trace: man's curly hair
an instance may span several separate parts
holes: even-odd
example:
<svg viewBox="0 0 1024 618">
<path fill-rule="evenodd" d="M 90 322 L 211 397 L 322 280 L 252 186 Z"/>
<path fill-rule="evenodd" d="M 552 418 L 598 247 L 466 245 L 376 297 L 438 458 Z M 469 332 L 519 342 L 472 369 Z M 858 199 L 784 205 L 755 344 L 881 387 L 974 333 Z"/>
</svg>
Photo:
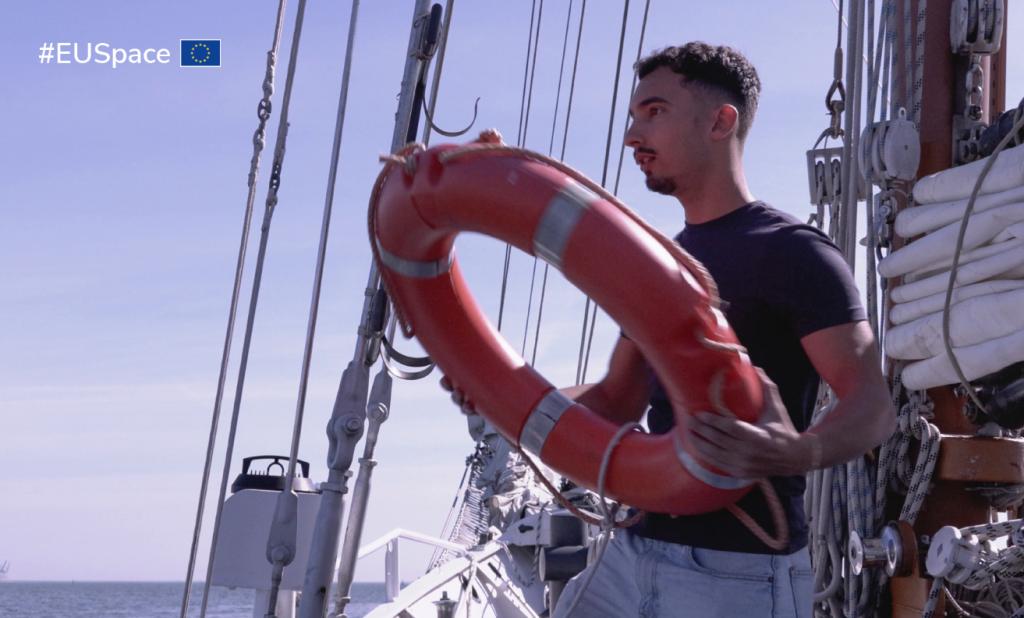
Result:
<svg viewBox="0 0 1024 618">
<path fill-rule="evenodd" d="M 723 94 L 739 110 L 738 137 L 742 142 L 748 133 L 757 109 L 761 85 L 756 69 L 739 51 L 727 46 L 713 46 L 697 40 L 681 46 L 673 46 L 656 51 L 638 61 L 634 67 L 640 79 L 659 68 L 665 67 L 682 76 L 684 81 Z"/>
</svg>

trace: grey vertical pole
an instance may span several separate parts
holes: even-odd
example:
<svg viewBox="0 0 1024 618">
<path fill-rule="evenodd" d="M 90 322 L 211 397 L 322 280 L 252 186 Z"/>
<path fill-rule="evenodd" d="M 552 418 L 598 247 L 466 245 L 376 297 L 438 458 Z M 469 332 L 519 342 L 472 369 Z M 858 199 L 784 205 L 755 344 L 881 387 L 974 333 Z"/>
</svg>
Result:
<svg viewBox="0 0 1024 618">
<path fill-rule="evenodd" d="M 844 133 L 843 158 L 845 173 L 842 178 L 843 204 L 841 219 L 844 237 L 837 239 L 837 244 L 843 252 L 849 265 L 851 272 L 855 272 L 857 247 L 856 243 L 857 229 L 857 214 L 860 189 L 862 183 L 858 168 L 857 145 L 860 139 L 861 89 L 863 71 L 862 66 L 863 40 L 864 0 L 853 0 L 849 3 L 848 16 L 847 59 L 846 76 L 847 90 L 850 95 L 844 117 Z"/>
<path fill-rule="evenodd" d="M 379 273 L 375 262 L 371 264 L 353 358 L 343 373 L 337 397 L 327 428 L 328 441 L 328 480 L 320 485 L 322 493 L 311 545 L 299 608 L 299 618 L 322 618 L 326 614 L 330 588 L 338 555 L 340 531 L 344 512 L 344 496 L 348 490 L 348 481 L 355 448 L 364 431 L 369 379 L 369 367 L 366 360 L 370 308 L 379 283 Z M 419 43 L 426 21 L 428 0 L 417 0 L 414 9 L 406 61 L 392 142 L 392 151 L 396 151 L 405 144 L 409 121 L 412 114 L 415 86 L 423 60 L 419 55 Z"/>
<path fill-rule="evenodd" d="M 390 409 L 390 397 L 392 386 L 391 375 L 383 368 L 375 377 L 368 407 L 369 425 L 362 456 L 359 461 L 359 469 L 355 485 L 337 573 L 334 616 L 340 617 L 345 616 L 345 608 L 351 600 L 350 594 L 360 541 L 362 536 L 373 468 L 376 464 L 373 455 L 381 425 L 388 417 Z"/>
</svg>

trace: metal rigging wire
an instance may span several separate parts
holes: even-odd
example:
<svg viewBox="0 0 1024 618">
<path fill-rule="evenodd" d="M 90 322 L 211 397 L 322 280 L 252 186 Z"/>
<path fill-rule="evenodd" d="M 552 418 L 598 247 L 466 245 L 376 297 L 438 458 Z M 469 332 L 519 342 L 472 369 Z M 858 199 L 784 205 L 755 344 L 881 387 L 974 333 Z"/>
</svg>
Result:
<svg viewBox="0 0 1024 618">
<path fill-rule="evenodd" d="M 612 100 L 607 133 L 601 183 L 602 186 L 606 186 L 609 166 L 616 104 L 624 49 L 625 36 L 630 0 L 625 0 L 617 59 Z M 581 340 L 580 355 L 577 372 L 577 385 L 585 382 L 596 324 L 598 307 L 594 303 L 593 312 L 590 318 L 589 333 L 587 333 L 587 313 L 592 303 L 588 297 L 585 307 L 584 327 Z M 646 0 L 645 9 L 637 56 L 637 61 L 641 52 L 645 33 L 650 1 Z M 620 168 L 624 145 L 620 151 Z M 583 338 L 587 339 L 585 350 Z M 636 77 L 634 72 L 634 87 Z"/>
<path fill-rule="evenodd" d="M 533 43 L 533 53 L 530 68 L 530 76 L 525 109 L 525 117 L 521 126 L 521 131 L 517 141 L 518 147 L 525 147 L 528 130 L 536 72 L 536 68 L 539 45 L 539 39 L 542 23 L 544 0 L 540 0 L 537 15 L 537 23 Z M 525 352 L 529 329 L 529 321 L 536 279 L 537 265 L 538 258 L 534 258 L 524 329 L 521 348 L 521 355 L 525 356 Z M 506 246 L 506 261 L 510 260 L 511 244 Z"/>
<path fill-rule="evenodd" d="M 223 347 L 202 478 L 180 612 L 181 618 L 187 617 L 204 512 L 220 417 L 240 292 L 255 201 L 258 172 L 265 143 L 266 126 L 271 114 L 276 62 L 284 27 L 284 18 L 287 0 L 279 0 L 271 48 L 268 52 L 264 80 L 262 85 L 263 95 L 257 107 L 258 126 L 253 135 L 253 149 L 247 183 L 248 191 L 238 254 Z"/>
<path fill-rule="evenodd" d="M 532 88 L 532 84 L 529 80 L 531 51 L 534 43 L 534 26 L 537 8 L 537 0 L 532 1 L 530 23 L 528 34 L 526 57 L 524 69 L 520 111 L 519 126 L 517 130 L 517 145 L 522 145 L 521 140 L 527 97 L 528 83 Z M 511 244 L 506 244 L 498 312 L 497 329 L 500 333 L 502 327 L 507 291 L 508 278 L 511 256 Z M 539 36 L 539 23 L 537 28 Z"/>
<path fill-rule="evenodd" d="M 306 1 L 299 0 L 282 103 L 281 115 L 277 129 L 274 158 L 262 225 L 260 242 L 253 279 L 246 326 L 241 355 L 225 458 L 207 568 L 200 617 L 205 618 L 208 604 L 212 573 L 223 508 L 238 422 L 259 293 L 273 212 L 276 206 L 288 128 L 288 114 Z"/>
<path fill-rule="evenodd" d="M 338 102 L 326 193 L 308 319 L 306 339 L 304 345 L 299 386 L 294 417 L 288 464 L 284 489 L 279 495 L 279 500 L 295 500 L 295 495 L 292 491 L 301 436 L 312 357 L 329 233 L 346 111 L 356 28 L 360 0 L 352 0 L 341 85 Z M 285 561 L 275 561 L 269 600 L 268 614 L 275 611 L 281 570 L 292 561 L 290 557 Z M 281 521 L 276 511 L 271 533 Z M 292 536 L 285 541 L 294 549 L 296 538 Z"/>
<path fill-rule="evenodd" d="M 561 57 L 559 64 L 560 68 L 558 81 L 549 142 L 548 156 L 552 156 L 564 75 L 568 40 L 573 6 L 574 2 L 570 0 L 568 4 Z M 538 305 L 538 309 L 530 365 L 535 366 L 545 298 L 550 265 L 545 262 L 543 268 L 542 283 Z M 529 329 L 538 258 L 534 257 L 533 269 L 528 300 L 522 348 L 521 354 L 525 357 L 525 353 Z M 578 46 L 577 48 L 577 61 L 578 59 Z M 568 116 L 565 122 L 568 123 Z"/>
<path fill-rule="evenodd" d="M 622 137 L 620 145 L 619 159 L 612 193 L 617 195 L 619 187 L 624 159 L 626 134 L 629 127 L 629 110 L 627 105 Z M 645 7 L 637 49 L 635 63 L 639 62 L 642 52 L 648 19 L 650 4 L 650 0 L 646 0 Z M 630 93 L 635 91 L 638 80 L 638 76 L 635 69 L 630 89 Z"/>
<path fill-rule="evenodd" d="M 568 98 L 566 108 L 562 139 L 560 149 L 559 160 L 564 160 L 567 146 L 567 140 L 578 70 L 584 20 L 586 12 L 587 0 L 582 0 L 575 46 L 573 68 L 570 81 Z M 535 332 L 533 352 L 531 359 L 531 365 L 535 365 L 539 339 L 541 320 L 546 291 L 546 287 L 549 265 L 545 263 L 540 301 L 538 311 L 538 319 Z M 549 156 L 553 152 L 553 140 L 552 147 L 549 147 Z M 564 66 L 564 45 L 562 62 Z M 557 116 L 557 97 L 556 99 L 556 118 Z M 556 125 L 553 120 L 553 132 Z M 567 32 L 568 30 L 568 17 L 567 19 Z M 572 2 L 570 1 L 570 13 Z"/>
</svg>

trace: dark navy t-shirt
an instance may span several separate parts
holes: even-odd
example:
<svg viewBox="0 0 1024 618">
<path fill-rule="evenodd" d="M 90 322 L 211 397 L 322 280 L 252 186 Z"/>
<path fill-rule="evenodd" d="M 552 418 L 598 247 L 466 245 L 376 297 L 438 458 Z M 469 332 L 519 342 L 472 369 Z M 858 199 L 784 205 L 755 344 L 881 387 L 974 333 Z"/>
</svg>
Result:
<svg viewBox="0 0 1024 618">
<path fill-rule="evenodd" d="M 801 346 L 800 338 L 824 328 L 866 319 L 860 297 L 848 267 L 840 252 L 823 232 L 757 200 L 708 223 L 688 224 L 675 240 L 706 267 L 717 284 L 724 312 L 739 341 L 747 348 L 752 364 L 762 368 L 779 389 L 781 397 L 797 431 L 806 430 L 813 412 L 820 378 Z M 756 553 L 775 553 L 752 535 L 733 515 L 724 510 L 695 516 L 649 515 L 633 529 L 642 536 L 716 550 Z M 803 509 L 804 476 L 771 478 L 786 510 L 790 536 L 789 546 L 782 553 L 793 553 L 807 544 L 807 524 Z M 653 374 L 649 371 L 652 391 L 647 422 L 652 433 L 667 433 L 674 425 L 673 411 L 665 393 Z M 773 521 L 761 491 L 754 489 L 737 503 L 774 537 Z"/>
</svg>

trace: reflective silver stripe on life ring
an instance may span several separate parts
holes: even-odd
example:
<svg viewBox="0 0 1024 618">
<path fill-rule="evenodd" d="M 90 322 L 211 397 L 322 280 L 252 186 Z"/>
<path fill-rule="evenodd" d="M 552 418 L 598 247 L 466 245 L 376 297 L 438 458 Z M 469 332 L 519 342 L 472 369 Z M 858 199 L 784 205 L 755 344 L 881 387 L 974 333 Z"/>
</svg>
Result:
<svg viewBox="0 0 1024 618">
<path fill-rule="evenodd" d="M 561 270 L 564 251 L 574 229 L 585 210 L 589 207 L 589 203 L 597 199 L 595 194 L 575 181 L 570 180 L 548 204 L 542 216 L 534 235 L 533 242 L 534 255 Z"/>
<path fill-rule="evenodd" d="M 673 443 L 676 455 L 680 462 L 694 477 L 708 485 L 723 490 L 732 490 L 741 489 L 752 484 L 752 480 L 736 478 L 715 473 L 702 466 L 699 462 L 683 449 L 679 435 L 673 434 Z"/>
<path fill-rule="evenodd" d="M 523 428 L 520 438 L 520 445 L 535 454 L 539 455 L 550 432 L 565 411 L 576 403 L 572 400 L 557 390 L 552 390 L 544 396 L 530 414 Z"/>
<path fill-rule="evenodd" d="M 421 261 L 405 259 L 391 253 L 384 248 L 378 238 L 376 242 L 378 257 L 381 263 L 393 271 L 406 277 L 423 279 L 436 277 L 449 271 L 454 258 L 454 249 L 442 259 L 430 261 Z"/>
</svg>

